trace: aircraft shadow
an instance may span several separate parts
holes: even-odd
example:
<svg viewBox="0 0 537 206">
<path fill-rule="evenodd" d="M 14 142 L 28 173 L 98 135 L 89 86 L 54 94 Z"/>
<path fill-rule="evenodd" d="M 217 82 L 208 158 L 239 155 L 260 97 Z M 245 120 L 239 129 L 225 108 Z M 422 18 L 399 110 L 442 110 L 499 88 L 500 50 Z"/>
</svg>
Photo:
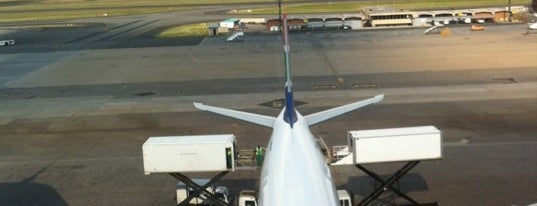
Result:
<svg viewBox="0 0 537 206">
<path fill-rule="evenodd" d="M 24 182 L 6 183 L 0 183 L 0 205 L 20 205 L 31 206 L 46 205 L 67 206 L 67 203 L 55 189 L 48 185 L 32 182 L 34 181 L 22 181 Z"/>
<path fill-rule="evenodd" d="M 52 187 L 48 185 L 44 184 L 37 183 L 34 181 L 37 176 L 42 173 L 49 168 L 53 164 L 49 164 L 49 165 L 36 172 L 34 175 L 19 182 L 0 183 L 0 205 L 13 205 L 36 206 L 45 205 L 66 206 L 68 205 L 61 195 Z"/>
</svg>

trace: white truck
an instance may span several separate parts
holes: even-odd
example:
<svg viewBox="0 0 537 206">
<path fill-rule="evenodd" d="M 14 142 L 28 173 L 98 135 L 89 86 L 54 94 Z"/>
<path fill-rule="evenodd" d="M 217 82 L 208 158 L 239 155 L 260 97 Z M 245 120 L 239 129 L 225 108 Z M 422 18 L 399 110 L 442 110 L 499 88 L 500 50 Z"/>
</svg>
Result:
<svg viewBox="0 0 537 206">
<path fill-rule="evenodd" d="M 347 191 L 348 190 L 337 190 L 337 193 L 340 204 L 340 206 L 352 206 L 352 201 L 351 197 Z"/>
<path fill-rule="evenodd" d="M 223 186 L 217 186 L 217 184 L 207 187 L 207 191 L 211 193 L 217 197 L 223 200 L 224 202 L 229 203 L 229 191 L 227 187 Z M 176 196 L 177 204 L 181 203 L 193 193 L 193 188 L 187 187 L 184 183 L 180 182 L 176 185 Z M 199 196 L 192 198 L 189 204 L 192 205 L 215 205 L 206 195 L 201 194 Z M 206 184 L 211 180 L 207 179 L 193 179 L 194 182 L 199 185 L 204 185 Z"/>
<path fill-rule="evenodd" d="M 0 46 L 10 46 L 15 45 L 15 40 L 11 40 L 13 39 L 9 40 L 0 40 Z"/>
<path fill-rule="evenodd" d="M 242 190 L 240 193 L 239 198 L 237 198 L 237 206 L 257 206 L 256 194 L 254 190 Z"/>
</svg>

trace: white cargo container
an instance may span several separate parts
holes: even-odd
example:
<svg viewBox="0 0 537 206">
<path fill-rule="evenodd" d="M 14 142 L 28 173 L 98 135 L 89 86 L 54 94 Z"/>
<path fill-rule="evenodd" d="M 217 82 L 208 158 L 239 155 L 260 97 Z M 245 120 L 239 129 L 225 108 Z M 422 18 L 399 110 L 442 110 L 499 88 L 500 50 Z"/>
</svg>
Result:
<svg viewBox="0 0 537 206">
<path fill-rule="evenodd" d="M 441 133 L 435 126 L 423 126 L 417 127 L 396 128 L 372 130 L 348 131 L 349 151 L 353 151 L 354 159 L 354 164 L 389 162 L 408 161 L 424 160 L 441 159 L 442 155 L 442 144 Z"/>
<path fill-rule="evenodd" d="M 220 135 L 179 136 L 155 137 L 151 137 L 142 145 L 144 169 L 145 174 L 158 173 L 193 172 L 230 171 L 234 171 L 235 167 L 234 161 L 235 147 L 235 136 L 231 134 L 224 134 Z"/>
</svg>

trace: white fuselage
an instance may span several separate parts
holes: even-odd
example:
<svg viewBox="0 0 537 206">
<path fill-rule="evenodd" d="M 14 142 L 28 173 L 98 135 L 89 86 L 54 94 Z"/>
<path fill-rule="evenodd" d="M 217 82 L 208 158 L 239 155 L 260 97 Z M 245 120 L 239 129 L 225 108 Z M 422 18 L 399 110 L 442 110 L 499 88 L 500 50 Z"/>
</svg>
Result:
<svg viewBox="0 0 537 206">
<path fill-rule="evenodd" d="M 259 184 L 260 188 L 259 193 L 259 206 L 311 206 L 315 205 L 330 206 L 334 206 L 339 204 L 338 198 L 336 192 L 329 168 L 324 160 L 315 140 L 304 117 L 297 112 L 297 120 L 291 129 L 291 125 L 283 120 L 285 108 L 276 119 L 274 124 L 272 136 L 266 149 L 264 162 Z"/>
</svg>

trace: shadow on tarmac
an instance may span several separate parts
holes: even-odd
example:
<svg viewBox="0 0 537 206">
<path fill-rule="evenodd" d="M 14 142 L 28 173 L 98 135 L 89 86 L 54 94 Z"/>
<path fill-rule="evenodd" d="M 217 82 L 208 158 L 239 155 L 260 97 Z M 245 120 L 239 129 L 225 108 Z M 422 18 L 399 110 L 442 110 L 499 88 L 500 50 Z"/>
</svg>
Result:
<svg viewBox="0 0 537 206">
<path fill-rule="evenodd" d="M 23 205 L 27 206 L 34 205 L 47 205 L 66 206 L 68 205 L 55 189 L 48 185 L 31 182 L 19 182 L 15 183 L 0 183 L 0 205 Z"/>
<path fill-rule="evenodd" d="M 380 183 L 376 181 L 372 178 L 368 176 L 351 176 L 348 178 L 348 182 L 344 188 L 353 195 L 359 195 L 362 199 L 370 195 L 376 188 L 380 186 Z M 409 173 L 404 176 L 397 182 L 392 185 L 393 188 L 397 189 L 404 194 L 407 194 L 413 192 L 417 192 L 428 191 L 429 188 L 424 178 L 420 174 L 414 173 Z M 401 199 L 402 201 L 406 201 L 399 197 L 397 193 L 390 191 L 392 190 L 387 189 L 383 194 L 376 199 L 376 202 L 382 202 L 387 204 L 396 202 L 396 199 Z M 379 175 L 383 180 L 387 180 L 391 175 Z"/>
<path fill-rule="evenodd" d="M 0 183 L 0 205 L 15 205 L 34 206 L 45 205 L 66 206 L 68 205 L 61 195 L 51 186 L 34 182 L 34 179 L 40 174 L 49 168 L 52 165 L 50 165 L 37 172 L 32 176 L 19 182 L 9 183 Z"/>
</svg>

